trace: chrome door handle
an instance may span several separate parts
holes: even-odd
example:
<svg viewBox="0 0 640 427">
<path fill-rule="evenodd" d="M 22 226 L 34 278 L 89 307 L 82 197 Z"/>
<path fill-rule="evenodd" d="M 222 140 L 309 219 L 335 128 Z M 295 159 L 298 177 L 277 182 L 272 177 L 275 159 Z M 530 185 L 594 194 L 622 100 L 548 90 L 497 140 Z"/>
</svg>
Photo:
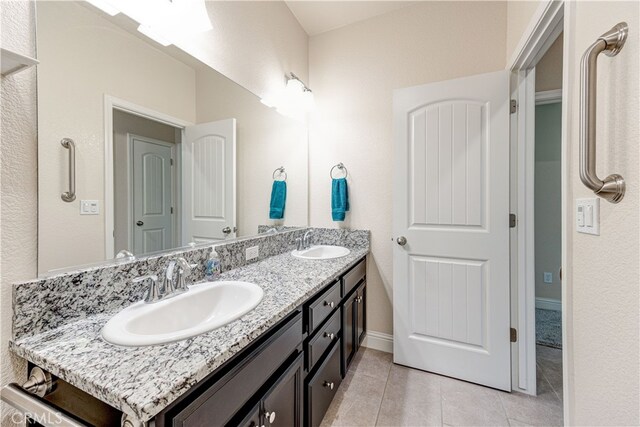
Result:
<svg viewBox="0 0 640 427">
<path fill-rule="evenodd" d="M 61 145 L 65 148 L 69 150 L 69 190 L 61 194 L 62 200 L 66 202 L 73 202 L 76 198 L 75 158 L 75 144 L 73 140 L 69 138 L 63 138 L 61 141 Z"/>
<path fill-rule="evenodd" d="M 405 246 L 407 242 L 407 241 L 406 237 L 402 236 L 401 236 L 396 239 L 397 244 L 401 246 Z"/>
<path fill-rule="evenodd" d="M 580 146 L 580 177 L 583 184 L 597 195 L 612 203 L 618 203 L 624 197 L 626 184 L 622 176 L 615 174 L 609 175 L 603 180 L 598 177 L 596 171 L 596 98 L 597 76 L 597 56 L 603 52 L 609 56 L 615 56 L 623 47 L 627 37 L 628 25 L 623 22 L 618 24 L 598 38 L 584 53 L 581 60 L 580 105 L 580 130 L 579 134 Z"/>
<path fill-rule="evenodd" d="M 230 234 L 232 230 L 231 229 L 231 228 L 227 226 L 228 227 L 223 228 L 222 231 L 225 235 L 226 235 Z"/>
<path fill-rule="evenodd" d="M 136 222 L 136 225 L 139 226 L 143 226 L 144 224 L 144 222 L 140 220 Z"/>
</svg>

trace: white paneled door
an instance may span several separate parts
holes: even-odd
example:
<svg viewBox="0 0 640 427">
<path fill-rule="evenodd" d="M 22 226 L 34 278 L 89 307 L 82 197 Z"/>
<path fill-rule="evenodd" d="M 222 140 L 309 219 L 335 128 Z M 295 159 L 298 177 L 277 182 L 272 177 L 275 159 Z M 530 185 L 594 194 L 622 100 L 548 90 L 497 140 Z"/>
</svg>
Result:
<svg viewBox="0 0 640 427">
<path fill-rule="evenodd" d="M 236 119 L 227 119 L 186 127 L 182 153 L 183 175 L 183 243 L 214 241 L 236 236 Z"/>
<path fill-rule="evenodd" d="M 394 94 L 394 211 L 393 215 L 394 249 L 394 362 L 504 390 L 511 390 L 510 345 L 509 251 L 509 83 L 507 71 L 480 75 L 397 90 Z"/>
<path fill-rule="evenodd" d="M 173 144 L 147 138 L 131 136 L 132 163 L 131 165 L 132 175 L 133 225 L 132 223 L 133 249 L 135 254 L 149 253 L 167 249 L 174 247 L 173 243 L 172 216 L 172 169 L 171 164 Z"/>
</svg>

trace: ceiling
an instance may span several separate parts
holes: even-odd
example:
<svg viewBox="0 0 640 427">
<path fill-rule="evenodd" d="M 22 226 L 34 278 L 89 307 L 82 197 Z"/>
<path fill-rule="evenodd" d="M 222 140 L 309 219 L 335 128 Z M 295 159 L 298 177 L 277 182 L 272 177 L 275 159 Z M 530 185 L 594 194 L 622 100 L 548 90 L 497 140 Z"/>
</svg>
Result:
<svg viewBox="0 0 640 427">
<path fill-rule="evenodd" d="M 334 1 L 330 0 L 320 1 L 314 1 L 298 0 L 296 1 L 284 1 L 287 5 L 308 35 L 313 36 L 331 30 L 393 11 L 414 3 L 413 1 Z"/>
</svg>

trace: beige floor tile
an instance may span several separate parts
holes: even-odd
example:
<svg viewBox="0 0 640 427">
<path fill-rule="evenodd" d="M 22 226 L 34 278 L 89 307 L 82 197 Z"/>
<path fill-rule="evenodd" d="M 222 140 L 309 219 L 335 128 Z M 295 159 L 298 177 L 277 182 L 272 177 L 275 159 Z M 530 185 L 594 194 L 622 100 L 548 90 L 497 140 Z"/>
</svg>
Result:
<svg viewBox="0 0 640 427">
<path fill-rule="evenodd" d="M 392 365 L 378 416 L 377 426 L 440 426 L 442 422 L 441 411 L 440 380 L 437 375 L 396 365 Z"/>
<path fill-rule="evenodd" d="M 513 419 L 509 419 L 509 425 L 512 427 L 530 427 L 533 425 L 525 423 L 518 420 Z"/>
<path fill-rule="evenodd" d="M 450 425 L 461 426 L 509 426 L 508 420 L 501 401 L 500 396 L 502 392 L 489 388 L 449 378 L 442 377 L 441 383 L 442 403 L 442 412 L 443 422 Z"/>
<path fill-rule="evenodd" d="M 509 419 L 518 420 L 519 422 L 537 426 L 559 426 L 563 424 L 563 409 L 561 403 L 547 381 L 538 381 L 538 396 L 531 396 L 521 393 L 514 392 L 501 394 L 502 401 L 507 415 Z"/>
<path fill-rule="evenodd" d="M 356 370 L 353 376 L 349 381 L 342 383 L 324 418 L 322 426 L 374 426 L 376 421 L 387 379 L 363 374 Z"/>
<path fill-rule="evenodd" d="M 350 371 L 356 371 L 361 374 L 379 378 L 387 378 L 390 369 L 392 364 L 392 354 L 367 348 L 364 348 L 358 352 L 350 367 Z"/>
</svg>

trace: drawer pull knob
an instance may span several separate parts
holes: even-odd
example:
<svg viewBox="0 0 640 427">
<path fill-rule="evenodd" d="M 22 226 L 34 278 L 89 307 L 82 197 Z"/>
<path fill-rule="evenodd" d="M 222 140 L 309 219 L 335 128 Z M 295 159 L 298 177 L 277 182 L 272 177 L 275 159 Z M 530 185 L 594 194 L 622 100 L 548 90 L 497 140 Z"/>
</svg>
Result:
<svg viewBox="0 0 640 427">
<path fill-rule="evenodd" d="M 334 384 L 333 382 L 325 381 L 323 384 L 323 386 L 329 388 L 331 390 L 333 390 L 334 386 Z"/>
<path fill-rule="evenodd" d="M 328 307 L 332 308 L 336 305 L 335 304 L 332 300 L 331 302 L 327 301 L 324 301 L 324 306 L 330 306 Z"/>
<path fill-rule="evenodd" d="M 363 296 L 359 296 L 356 298 L 356 302 L 360 304 L 361 303 L 362 303 L 363 298 L 361 297 Z"/>
<path fill-rule="evenodd" d="M 333 340 L 335 338 L 335 334 L 334 333 L 330 333 L 326 332 L 324 333 L 324 337 L 330 339 L 328 340 Z"/>
<path fill-rule="evenodd" d="M 265 415 L 266 418 L 269 422 L 271 424 L 275 421 L 276 417 L 276 412 L 274 411 L 272 412 L 266 412 Z"/>
</svg>

